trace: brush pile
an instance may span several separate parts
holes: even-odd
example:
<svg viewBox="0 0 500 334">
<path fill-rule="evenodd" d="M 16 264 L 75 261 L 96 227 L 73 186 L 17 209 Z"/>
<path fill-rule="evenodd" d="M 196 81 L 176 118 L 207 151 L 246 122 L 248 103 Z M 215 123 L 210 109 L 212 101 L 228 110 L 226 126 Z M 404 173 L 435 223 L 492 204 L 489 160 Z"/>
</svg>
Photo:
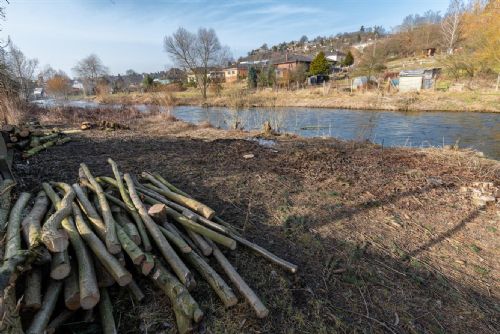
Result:
<svg viewBox="0 0 500 334">
<path fill-rule="evenodd" d="M 15 184 L 11 179 L 0 183 L 0 232 L 3 263 L 0 269 L 0 332 L 53 333 L 65 322 L 83 312 L 76 313 L 78 309 L 99 311 L 102 331 L 106 333 L 116 333 L 113 309 L 107 289 L 114 285 L 126 288 L 136 301 L 146 298 L 134 278 L 145 277 L 155 284 L 170 300 L 176 320 L 179 333 L 188 333 L 194 330 L 203 318 L 204 313 L 189 292 L 196 288 L 196 280 L 205 279 L 224 305 L 230 307 L 238 303 L 235 287 L 260 318 L 266 317 L 269 311 L 256 294 L 238 273 L 218 247 L 234 250 L 241 244 L 292 273 L 297 272 L 297 266 L 280 258 L 261 247 L 245 239 L 210 208 L 174 186 L 157 173 L 142 172 L 140 181 L 130 174 L 121 174 L 116 163 L 108 158 L 113 176 L 94 176 L 85 164 L 80 165 L 78 182 L 71 185 L 59 182 L 42 183 L 42 190 L 36 196 L 29 210 L 31 193 L 21 192 L 11 207 L 11 193 Z M 209 263 L 215 261 L 231 282 L 231 287 Z M 20 313 L 20 309 L 32 311 Z"/>
<path fill-rule="evenodd" d="M 16 126 L 7 124 L 2 126 L 1 133 L 7 148 L 23 151 L 23 157 L 28 158 L 43 150 L 55 145 L 62 145 L 70 141 L 70 138 L 65 135 L 62 131 L 56 128 L 49 130 L 43 129 L 38 123 L 34 122 L 21 126 Z"/>
<path fill-rule="evenodd" d="M 102 120 L 95 123 L 94 123 L 86 121 L 81 123 L 80 128 L 82 130 L 98 129 L 103 130 L 109 131 L 120 130 L 130 130 L 130 127 L 127 125 L 115 122 L 108 121 L 104 120 Z"/>
</svg>

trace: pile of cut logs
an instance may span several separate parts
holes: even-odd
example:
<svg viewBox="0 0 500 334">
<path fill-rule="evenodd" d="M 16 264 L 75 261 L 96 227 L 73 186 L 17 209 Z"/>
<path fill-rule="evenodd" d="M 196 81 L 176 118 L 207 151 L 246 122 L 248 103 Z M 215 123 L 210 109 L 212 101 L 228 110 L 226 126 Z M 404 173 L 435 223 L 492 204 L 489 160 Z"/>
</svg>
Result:
<svg viewBox="0 0 500 334">
<path fill-rule="evenodd" d="M 1 131 L 2 136 L 6 144 L 7 148 L 15 149 L 23 151 L 23 157 L 28 158 L 43 150 L 55 145 L 61 145 L 71 141 L 70 137 L 66 136 L 62 131 L 56 128 L 48 130 L 42 128 L 36 123 L 29 123 L 20 127 L 8 124 L 2 126 Z"/>
<path fill-rule="evenodd" d="M 238 303 L 237 291 L 251 306 L 259 318 L 267 317 L 269 311 L 257 295 L 234 268 L 219 247 L 234 251 L 238 244 L 248 248 L 291 273 L 296 273 L 298 267 L 242 237 L 233 227 L 217 216 L 214 210 L 177 188 L 157 173 L 142 172 L 140 181 L 131 174 L 121 174 L 116 163 L 108 158 L 112 176 L 94 176 L 85 163 L 80 165 L 78 182 L 71 185 L 60 182 L 42 183 L 42 189 L 31 202 L 31 193 L 21 192 L 11 206 L 12 190 L 15 184 L 11 179 L 0 183 L 0 235 L 2 239 L 3 263 L 0 269 L 0 332 L 53 333 L 76 314 L 77 309 L 98 310 L 103 333 L 117 333 L 108 288 L 113 285 L 126 288 L 135 300 L 140 301 L 146 298 L 134 277 L 143 276 L 155 284 L 170 300 L 179 332 L 188 333 L 195 329 L 204 316 L 204 312 L 190 293 L 197 285 L 196 280 L 202 279 L 207 282 L 224 305 L 230 307 Z M 232 284 L 227 283 L 209 263 L 215 261 Z M 27 318 L 19 309 L 32 309 L 32 317 Z"/>
</svg>

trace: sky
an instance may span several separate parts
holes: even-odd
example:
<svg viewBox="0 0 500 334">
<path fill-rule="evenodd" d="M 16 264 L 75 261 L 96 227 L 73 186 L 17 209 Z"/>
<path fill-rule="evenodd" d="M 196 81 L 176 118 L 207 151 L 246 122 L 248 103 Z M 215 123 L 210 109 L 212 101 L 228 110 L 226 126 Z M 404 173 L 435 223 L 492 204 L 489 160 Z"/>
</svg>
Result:
<svg viewBox="0 0 500 334">
<path fill-rule="evenodd" d="M 235 58 L 246 55 L 248 51 L 266 43 L 270 46 L 285 41 L 297 40 L 303 35 L 313 38 L 317 36 L 328 36 L 343 32 L 357 31 L 362 26 L 382 25 L 388 30 L 398 25 L 407 14 L 421 14 L 430 9 L 444 13 L 450 0 L 318 0 L 314 1 L 242 0 L 156 0 L 10 0 L 6 10 L 7 19 L 2 25 L 0 40 L 9 37 L 29 58 L 38 58 L 41 68 L 48 64 L 57 69 L 62 69 L 72 77 L 72 69 L 79 60 L 92 53 L 97 54 L 112 74 L 123 73 L 130 68 L 140 73 L 161 71 L 173 65 L 163 48 L 163 37 L 171 34 L 180 26 L 192 31 L 202 27 L 214 28 L 222 44 L 229 46 Z"/>
</svg>

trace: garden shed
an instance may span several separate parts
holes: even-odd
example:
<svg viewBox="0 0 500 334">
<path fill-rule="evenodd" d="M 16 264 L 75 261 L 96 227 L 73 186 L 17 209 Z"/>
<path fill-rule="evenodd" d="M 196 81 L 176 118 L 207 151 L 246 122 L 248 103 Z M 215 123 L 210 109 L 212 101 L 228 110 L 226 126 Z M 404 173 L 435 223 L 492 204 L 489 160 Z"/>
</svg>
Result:
<svg viewBox="0 0 500 334">
<path fill-rule="evenodd" d="M 415 91 L 419 91 L 422 89 L 431 89 L 435 86 L 435 82 L 440 72 L 440 68 L 433 68 L 429 69 L 405 70 L 400 72 L 399 77 L 399 91 L 402 92 Z"/>
</svg>

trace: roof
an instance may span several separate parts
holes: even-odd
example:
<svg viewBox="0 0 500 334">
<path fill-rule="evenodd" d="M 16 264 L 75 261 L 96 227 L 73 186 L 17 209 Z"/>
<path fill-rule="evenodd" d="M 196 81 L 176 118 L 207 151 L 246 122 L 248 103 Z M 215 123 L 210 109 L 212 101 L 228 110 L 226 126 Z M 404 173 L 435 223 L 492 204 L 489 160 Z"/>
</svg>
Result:
<svg viewBox="0 0 500 334">
<path fill-rule="evenodd" d="M 272 63 L 275 64 L 287 63 L 300 62 L 304 62 L 308 63 L 312 62 L 312 58 L 308 56 L 292 54 L 287 55 L 289 56 L 285 55 L 280 57 L 276 59 L 273 59 Z"/>
<path fill-rule="evenodd" d="M 400 71 L 399 75 L 402 77 L 411 77 L 422 76 L 426 73 L 424 72 L 433 72 L 437 70 L 440 70 L 440 68 L 427 68 L 425 69 L 406 70 L 404 70 Z"/>
</svg>

